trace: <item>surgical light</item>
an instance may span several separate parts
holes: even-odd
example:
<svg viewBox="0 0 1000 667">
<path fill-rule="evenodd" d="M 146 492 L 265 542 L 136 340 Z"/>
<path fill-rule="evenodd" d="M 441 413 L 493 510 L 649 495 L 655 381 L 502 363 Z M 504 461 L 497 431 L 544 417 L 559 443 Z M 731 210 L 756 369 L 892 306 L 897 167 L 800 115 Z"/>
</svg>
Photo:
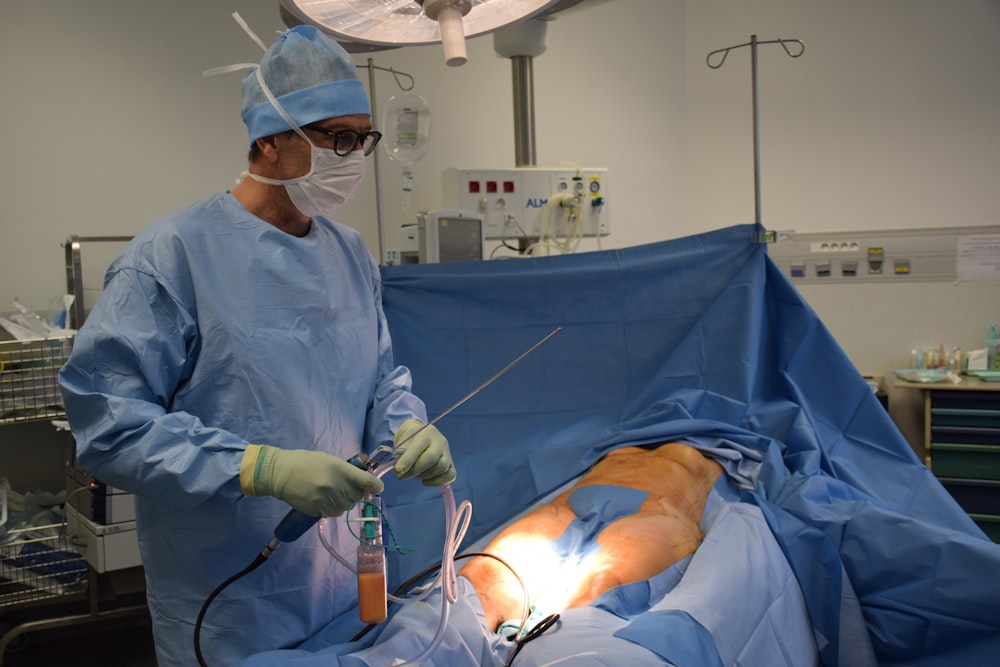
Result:
<svg viewBox="0 0 1000 667">
<path fill-rule="evenodd" d="M 314 25 L 343 43 L 351 51 L 350 43 L 361 45 L 359 50 L 442 43 L 447 65 L 456 66 L 466 63 L 465 39 L 492 32 L 519 21 L 576 4 L 581 0 L 280 0 L 280 7 L 286 24 L 305 23 Z"/>
</svg>

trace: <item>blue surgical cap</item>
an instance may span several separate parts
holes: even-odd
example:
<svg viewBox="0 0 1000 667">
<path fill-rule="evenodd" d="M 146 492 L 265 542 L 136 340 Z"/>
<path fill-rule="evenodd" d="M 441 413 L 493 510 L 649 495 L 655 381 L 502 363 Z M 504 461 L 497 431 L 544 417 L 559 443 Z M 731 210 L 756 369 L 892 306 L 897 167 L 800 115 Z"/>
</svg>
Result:
<svg viewBox="0 0 1000 667">
<path fill-rule="evenodd" d="M 286 113 L 299 126 L 330 118 L 354 114 L 371 114 L 368 97 L 357 75 L 355 62 L 341 46 L 312 26 L 298 26 L 283 33 L 266 52 L 258 66 L 265 83 Z M 256 70 L 251 70 L 243 79 L 242 117 L 248 129 L 250 142 L 292 129 L 267 98 L 256 77 Z"/>
</svg>

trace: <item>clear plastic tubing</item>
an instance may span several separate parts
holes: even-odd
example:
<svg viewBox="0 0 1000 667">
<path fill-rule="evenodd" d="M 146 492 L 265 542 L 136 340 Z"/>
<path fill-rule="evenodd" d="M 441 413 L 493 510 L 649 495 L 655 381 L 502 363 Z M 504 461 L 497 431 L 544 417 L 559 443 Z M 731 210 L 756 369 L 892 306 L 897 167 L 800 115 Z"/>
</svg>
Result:
<svg viewBox="0 0 1000 667">
<path fill-rule="evenodd" d="M 416 657 L 404 663 L 399 663 L 398 667 L 419 665 L 427 660 L 443 639 L 450 615 L 450 605 L 456 602 L 458 597 L 458 584 L 454 558 L 467 530 L 471 517 L 471 503 L 466 500 L 457 507 L 450 483 L 441 486 L 445 512 L 445 539 L 442 552 L 442 560 L 438 578 L 418 596 L 402 598 L 390 595 L 386 596 L 394 602 L 406 603 L 422 600 L 440 583 L 442 591 L 440 620 L 436 633 L 426 648 Z M 327 539 L 322 529 L 323 522 L 320 522 L 320 538 L 328 552 L 343 565 L 353 572 L 357 572 L 354 565 L 336 551 Z M 382 477 L 392 466 L 391 462 L 373 472 L 376 477 Z"/>
</svg>

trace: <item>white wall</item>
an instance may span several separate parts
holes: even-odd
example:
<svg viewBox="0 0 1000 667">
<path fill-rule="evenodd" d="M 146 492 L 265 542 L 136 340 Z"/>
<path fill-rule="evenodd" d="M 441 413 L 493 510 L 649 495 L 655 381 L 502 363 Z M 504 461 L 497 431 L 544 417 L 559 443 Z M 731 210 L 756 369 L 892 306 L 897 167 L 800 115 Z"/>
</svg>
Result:
<svg viewBox="0 0 1000 667">
<path fill-rule="evenodd" d="M 795 2 L 707 0 L 687 3 L 688 78 L 692 218 L 700 228 L 722 220 L 754 220 L 749 48 L 732 52 L 721 70 L 711 70 L 697 57 L 711 50 L 749 41 L 750 33 L 761 39 L 798 38 L 806 45 L 802 58 L 790 59 L 778 45 L 759 46 L 759 90 L 762 222 L 769 228 L 814 231 L 888 229 L 1000 224 L 1000 76 L 1000 3 L 996 0 L 856 0 Z M 996 282 L 958 284 L 918 282 L 914 284 L 806 285 L 800 288 L 862 372 L 876 373 L 908 363 L 909 349 L 946 343 L 967 349 L 984 344 L 988 322 L 1000 319 L 1000 290 Z"/>
<path fill-rule="evenodd" d="M 763 39 L 794 36 L 806 44 L 805 55 L 793 61 L 777 45 L 759 48 L 763 222 L 770 228 L 806 231 L 992 224 L 999 222 L 997 181 L 1000 176 L 1000 78 L 996 76 L 1000 52 L 1000 2 L 993 0 L 852 0 L 824 1 L 704 0 L 688 3 L 688 77 L 692 139 L 707 148 L 691 152 L 692 195 L 701 224 L 743 213 L 744 220 L 752 215 L 749 53 L 733 53 L 721 71 L 712 71 L 696 58 L 708 50 L 746 41 L 751 32 Z"/>
<path fill-rule="evenodd" d="M 759 49 L 762 219 L 767 228 L 815 231 L 998 224 L 1000 205 L 1000 0 L 587 0 L 548 24 L 548 51 L 534 60 L 538 165 L 566 162 L 608 168 L 613 230 L 602 247 L 626 247 L 754 220 L 750 49 L 734 50 L 719 71 L 704 64 L 709 51 L 758 39 L 798 38 L 807 45 L 803 57 L 791 60 L 776 44 Z M 275 0 L 139 0 L 41 0 L 0 3 L 0 79 L 3 83 L 0 131 L 6 164 L 0 184 L 0 311 L 15 297 L 40 310 L 65 288 L 62 242 L 69 235 L 133 234 L 159 216 L 229 186 L 245 166 L 246 136 L 239 115 L 241 73 L 202 79 L 205 68 L 259 59 L 260 51 L 229 16 L 236 9 L 267 42 L 282 27 Z M 387 244 L 393 246 L 399 224 L 413 221 L 415 210 L 440 208 L 440 171 L 446 167 L 514 167 L 511 62 L 495 56 L 490 36 L 469 41 L 469 62 L 461 68 L 447 68 L 437 45 L 371 53 L 375 65 L 409 72 L 433 111 L 433 145 L 427 157 L 416 165 L 416 188 L 408 211 L 401 210 L 399 164 L 382 159 Z M 900 364 L 911 347 L 942 342 L 969 347 L 981 339 L 988 321 L 1000 319 L 1000 292 L 995 283 L 958 286 L 926 283 L 884 289 L 866 285 L 802 290 L 864 373 Z M 371 174 L 363 190 L 339 217 L 363 231 L 374 254 L 378 252 L 374 179 Z M 398 92 L 391 75 L 376 72 L 378 108 Z"/>
</svg>

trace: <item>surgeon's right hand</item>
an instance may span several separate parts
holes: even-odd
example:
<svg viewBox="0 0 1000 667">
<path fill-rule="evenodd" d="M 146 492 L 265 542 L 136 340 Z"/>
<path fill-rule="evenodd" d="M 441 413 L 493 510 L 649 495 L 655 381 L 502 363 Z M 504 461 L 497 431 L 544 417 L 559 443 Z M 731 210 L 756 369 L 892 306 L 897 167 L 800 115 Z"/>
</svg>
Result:
<svg viewBox="0 0 1000 667">
<path fill-rule="evenodd" d="M 240 486 L 245 496 L 273 496 L 286 502 L 298 511 L 311 516 L 337 516 L 348 510 L 368 492 L 377 494 L 382 492 L 384 486 L 381 480 L 370 473 L 327 453 L 310 450 L 285 450 L 274 446 L 249 444 L 240 465 Z"/>
</svg>

